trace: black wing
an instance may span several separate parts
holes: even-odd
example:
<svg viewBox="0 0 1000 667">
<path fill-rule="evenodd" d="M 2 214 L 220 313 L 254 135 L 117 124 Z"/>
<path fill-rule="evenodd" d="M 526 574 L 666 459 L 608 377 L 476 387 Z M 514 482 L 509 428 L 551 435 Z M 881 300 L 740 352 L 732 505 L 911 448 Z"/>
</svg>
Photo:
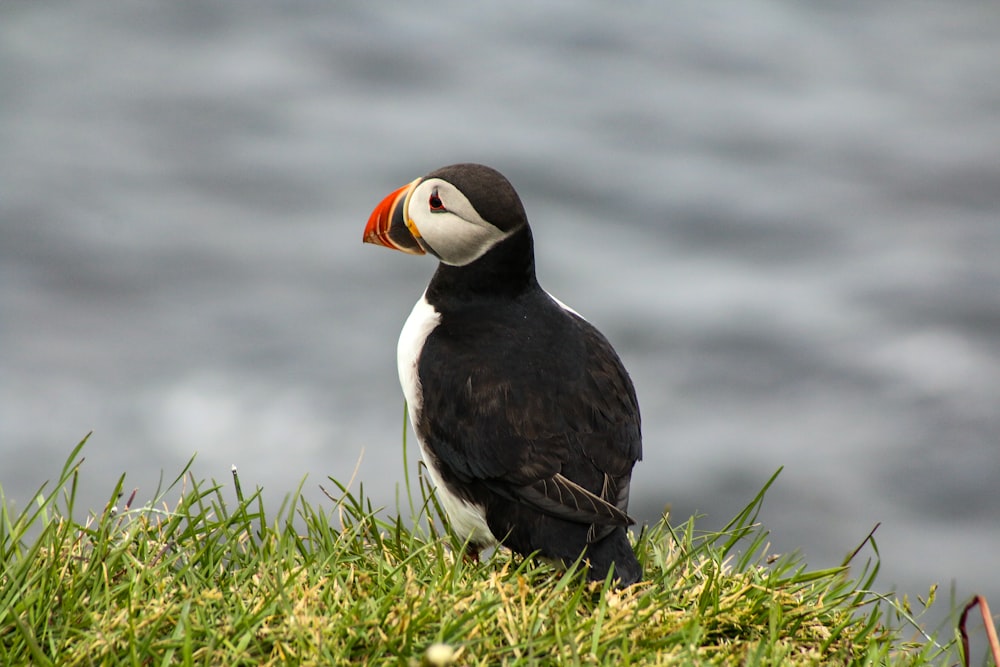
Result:
<svg viewBox="0 0 1000 667">
<path fill-rule="evenodd" d="M 423 401 L 416 427 L 425 446 L 433 453 L 445 477 L 473 497 L 484 490 L 534 507 L 551 516 L 592 526 L 589 537 L 598 540 L 617 526 L 633 523 L 627 514 L 630 478 L 634 463 L 641 458 L 640 415 L 632 382 L 609 342 L 590 323 L 564 310 L 543 293 L 533 305 L 520 303 L 504 312 L 471 310 L 458 315 L 446 314 L 426 342 L 418 365 Z"/>
</svg>

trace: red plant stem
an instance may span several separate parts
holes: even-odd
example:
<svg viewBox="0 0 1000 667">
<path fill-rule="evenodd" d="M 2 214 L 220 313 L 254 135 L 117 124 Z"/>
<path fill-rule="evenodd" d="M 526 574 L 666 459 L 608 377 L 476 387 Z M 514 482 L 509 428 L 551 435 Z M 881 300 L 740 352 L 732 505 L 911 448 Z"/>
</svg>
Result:
<svg viewBox="0 0 1000 667">
<path fill-rule="evenodd" d="M 965 667 L 969 667 L 970 662 L 968 633 L 966 627 L 967 617 L 972 608 L 978 605 L 982 616 L 994 664 L 1000 667 L 1000 644 L 986 598 L 981 595 L 976 595 L 965 607 L 960 617 L 959 628 L 962 640 L 964 663 Z"/>
</svg>

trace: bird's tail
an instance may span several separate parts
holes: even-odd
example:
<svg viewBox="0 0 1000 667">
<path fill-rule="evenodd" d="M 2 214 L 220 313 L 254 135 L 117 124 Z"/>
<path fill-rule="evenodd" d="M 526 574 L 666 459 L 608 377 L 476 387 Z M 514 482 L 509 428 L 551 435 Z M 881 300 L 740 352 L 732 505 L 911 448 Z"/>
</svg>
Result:
<svg viewBox="0 0 1000 667">
<path fill-rule="evenodd" d="M 613 577 L 617 582 L 616 587 L 624 588 L 638 582 L 642 577 L 642 570 L 629 541 L 624 527 L 617 527 L 614 531 L 599 541 L 588 546 L 585 553 L 585 558 L 589 562 L 588 579 L 603 582 L 613 564 Z"/>
</svg>

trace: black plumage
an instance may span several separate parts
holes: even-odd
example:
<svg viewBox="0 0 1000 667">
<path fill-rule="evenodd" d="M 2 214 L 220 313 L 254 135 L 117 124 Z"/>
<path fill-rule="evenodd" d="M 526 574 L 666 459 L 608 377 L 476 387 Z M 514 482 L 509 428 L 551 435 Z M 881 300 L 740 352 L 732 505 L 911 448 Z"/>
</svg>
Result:
<svg viewBox="0 0 1000 667">
<path fill-rule="evenodd" d="M 444 256 L 423 297 L 438 315 L 416 356 L 417 403 L 410 406 L 412 420 L 426 458 L 446 490 L 482 514 L 492 536 L 516 553 L 534 553 L 567 563 L 585 555 L 591 579 L 603 579 L 612 565 L 620 585 L 629 585 L 641 579 L 641 569 L 628 541 L 625 528 L 633 522 L 627 514 L 632 467 L 641 457 L 640 413 L 632 382 L 610 343 L 595 327 L 548 295 L 536 281 L 531 230 L 514 189 L 494 170 L 476 165 L 457 165 L 434 172 L 423 179 L 443 179 L 465 195 L 481 217 L 497 228 L 496 242 L 468 264 L 450 265 Z M 434 254 L 434 239 L 423 238 L 421 243 Z M 419 216 L 411 215 L 419 229 Z"/>
</svg>

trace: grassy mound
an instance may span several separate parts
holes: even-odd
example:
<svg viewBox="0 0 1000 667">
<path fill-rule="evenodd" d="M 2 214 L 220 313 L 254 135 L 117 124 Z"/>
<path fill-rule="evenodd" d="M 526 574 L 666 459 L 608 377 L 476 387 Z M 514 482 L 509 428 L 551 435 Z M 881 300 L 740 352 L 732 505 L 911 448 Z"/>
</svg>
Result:
<svg viewBox="0 0 1000 667">
<path fill-rule="evenodd" d="M 647 579 L 624 592 L 586 581 L 576 567 L 563 571 L 500 551 L 481 565 L 460 559 L 461 543 L 440 528 L 440 508 L 421 478 L 415 497 L 406 483 L 412 520 L 384 516 L 362 495 L 339 485 L 329 504 L 311 505 L 296 490 L 273 517 L 266 516 L 260 489 L 245 497 L 234 472 L 233 486 L 195 480 L 186 469 L 149 506 L 115 508 L 125 479 L 123 475 L 106 510 L 79 520 L 73 516 L 82 442 L 73 451 L 55 487 L 15 517 L 4 499 L 0 511 L 0 657 L 2 664 L 69 665 L 112 664 L 156 665 L 385 664 L 684 664 L 930 664 L 958 653 L 954 641 L 943 647 L 919 632 L 906 610 L 871 591 L 878 564 L 874 541 L 868 541 L 874 557 L 854 576 L 847 567 L 811 571 L 794 556 L 769 556 L 765 531 L 754 522 L 768 484 L 720 533 L 700 533 L 692 520 L 672 527 L 665 518 L 639 535 L 635 546 Z"/>
</svg>

